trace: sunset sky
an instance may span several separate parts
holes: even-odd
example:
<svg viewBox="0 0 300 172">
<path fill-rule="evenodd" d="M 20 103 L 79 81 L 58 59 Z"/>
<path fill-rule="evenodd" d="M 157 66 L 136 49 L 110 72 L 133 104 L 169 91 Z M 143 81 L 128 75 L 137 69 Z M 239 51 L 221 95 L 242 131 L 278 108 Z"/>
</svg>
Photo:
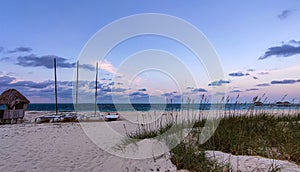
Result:
<svg viewBox="0 0 300 172">
<path fill-rule="evenodd" d="M 241 101 L 250 100 L 253 96 L 267 94 L 269 101 L 279 100 L 287 93 L 286 100 L 293 100 L 300 101 L 300 0 L 266 0 L 240 1 L 236 0 L 214 1 L 195 1 L 153 0 L 149 1 L 127 0 L 80 1 L 62 0 L 42 1 L 30 0 L 26 1 L 12 0 L 2 0 L 0 7 L 1 14 L 0 19 L 0 93 L 9 88 L 16 88 L 33 103 L 54 103 L 53 74 L 53 57 L 57 58 L 58 75 L 59 103 L 73 102 L 72 96 L 75 68 L 75 64 L 87 42 L 101 29 L 112 22 L 127 16 L 144 13 L 160 13 L 177 17 L 193 25 L 205 35 L 218 54 L 224 73 L 225 77 L 217 80 L 210 80 L 206 73 L 205 68 L 196 58 L 193 53 L 176 41 L 164 37 L 153 35 L 145 35 L 126 40 L 116 46 L 100 64 L 98 103 L 110 103 L 112 94 L 116 96 L 121 100 L 129 98 L 133 102 L 149 102 L 149 98 L 157 102 L 166 100 L 166 98 L 180 101 L 181 97 L 191 97 L 196 99 L 203 94 L 209 96 L 218 94 L 236 97 L 239 93 Z M 158 49 L 177 56 L 194 75 L 197 83 L 197 87 L 186 84 L 184 89 L 179 89 L 176 81 L 162 72 L 154 70 L 141 73 L 131 80 L 130 88 L 123 86 L 127 73 L 118 73 L 119 66 L 129 57 L 136 53 L 151 49 Z M 93 93 L 94 81 L 80 76 L 80 90 Z M 94 60 L 82 67 L 82 71 L 89 71 L 94 79 Z M 225 85 L 226 92 L 215 91 L 220 85 Z M 120 27 L 119 32 L 123 32 L 135 26 Z M 118 83 L 114 82 L 113 77 L 123 78 Z M 94 97 L 87 97 L 92 101 Z"/>
</svg>

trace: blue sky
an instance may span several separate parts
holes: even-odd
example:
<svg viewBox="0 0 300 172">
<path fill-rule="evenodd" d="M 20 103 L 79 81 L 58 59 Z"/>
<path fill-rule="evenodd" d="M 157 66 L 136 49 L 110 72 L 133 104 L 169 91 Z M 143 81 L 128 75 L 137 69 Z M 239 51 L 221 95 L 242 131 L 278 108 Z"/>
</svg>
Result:
<svg viewBox="0 0 300 172">
<path fill-rule="evenodd" d="M 223 67 L 225 77 L 215 81 L 210 81 L 207 76 L 203 65 L 196 63 L 194 55 L 177 42 L 163 37 L 147 35 L 130 39 L 116 46 L 101 64 L 99 80 L 100 87 L 98 101 L 103 102 L 110 102 L 112 93 L 124 99 L 129 96 L 132 102 L 159 101 L 172 98 L 180 100 L 182 96 L 195 98 L 202 94 L 208 95 L 223 94 L 215 91 L 220 85 L 226 85 L 226 94 L 234 97 L 239 93 L 242 100 L 251 100 L 252 96 L 267 94 L 270 101 L 279 100 L 287 93 L 287 101 L 295 98 L 300 101 L 300 96 L 298 92 L 300 85 L 300 22 L 300 4 L 299 0 L 233 1 L 178 1 L 170 0 L 160 1 L 156 0 L 148 1 L 127 0 L 92 1 L 36 1 L 32 0 L 24 1 L 11 0 L 9 1 L 1 1 L 0 30 L 0 91 L 13 87 L 18 89 L 33 102 L 53 102 L 53 77 L 52 60 L 54 56 L 58 58 L 59 102 L 72 102 L 72 82 L 74 78 L 75 63 L 86 43 L 95 33 L 108 24 L 123 17 L 143 13 L 161 13 L 171 15 L 182 19 L 190 23 L 203 32 L 214 47 L 218 54 Z M 132 81 L 130 89 L 120 83 L 113 83 L 112 78 L 117 74 L 118 66 L 129 56 L 135 53 L 147 49 L 160 49 L 175 55 L 197 76 L 197 88 L 192 88 L 187 84 L 185 90 L 180 90 L 173 79 L 156 71 L 150 71 L 142 73 Z M 88 92 L 93 90 L 93 82 L 81 80 L 82 89 Z M 85 70 L 93 69 L 92 61 Z M 130 26 L 119 31 L 129 29 Z"/>
</svg>

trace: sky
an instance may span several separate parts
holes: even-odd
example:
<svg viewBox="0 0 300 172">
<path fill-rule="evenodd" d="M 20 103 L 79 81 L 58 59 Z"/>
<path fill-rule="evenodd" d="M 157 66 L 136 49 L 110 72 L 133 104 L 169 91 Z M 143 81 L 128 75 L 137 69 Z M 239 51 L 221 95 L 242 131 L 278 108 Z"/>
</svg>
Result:
<svg viewBox="0 0 300 172">
<path fill-rule="evenodd" d="M 127 0 L 79 1 L 63 0 L 42 1 L 30 0 L 26 1 L 10 0 L 2 0 L 0 7 L 0 93 L 9 88 L 16 88 L 33 103 L 54 103 L 54 94 L 53 57 L 57 58 L 58 87 L 59 103 L 68 103 L 74 100 L 74 85 L 76 70 L 76 61 L 79 60 L 79 92 L 80 102 L 94 102 L 93 96 L 95 85 L 95 63 L 99 61 L 98 90 L 98 103 L 129 102 L 133 103 L 166 102 L 170 101 L 179 102 L 183 99 L 191 98 L 198 101 L 202 94 L 210 98 L 217 95 L 235 97 L 239 95 L 240 101 L 251 101 L 254 96 L 264 96 L 271 102 L 279 100 L 300 101 L 299 89 L 300 85 L 300 0 L 263 0 L 244 1 L 232 0 L 218 1 L 214 0 L 208 1 L 202 0 L 182 1 L 166 0 L 162 1 L 154 0 L 149 1 Z M 218 55 L 221 64 L 224 77 L 211 79 L 206 67 L 188 47 L 173 39 L 163 36 L 146 34 L 126 39 L 118 44 L 106 55 L 104 60 L 100 60 L 101 46 L 106 46 L 106 42 L 100 43 L 95 51 L 95 56 L 88 60 L 80 58 L 88 42 L 102 29 L 114 22 L 126 17 L 145 13 L 157 13 L 173 16 L 190 24 L 203 33 Z M 157 61 L 157 65 L 173 67 L 175 71 L 172 75 L 162 70 L 152 69 L 142 70 L 132 74 L 136 66 L 153 63 Z M 127 25 L 114 31 L 118 34 L 107 35 L 111 40 L 115 39 L 118 35 L 134 29 L 136 25 Z M 181 68 L 187 69 L 193 77 L 193 81 L 188 82 L 182 78 L 188 77 Z M 182 64 L 182 68 L 174 67 L 175 60 L 165 60 L 169 57 L 176 59 Z M 122 68 L 131 59 L 140 59 L 129 66 Z M 177 34 L 188 35 L 189 33 L 183 31 Z M 160 50 L 149 55 L 147 51 L 155 51 Z"/>
</svg>

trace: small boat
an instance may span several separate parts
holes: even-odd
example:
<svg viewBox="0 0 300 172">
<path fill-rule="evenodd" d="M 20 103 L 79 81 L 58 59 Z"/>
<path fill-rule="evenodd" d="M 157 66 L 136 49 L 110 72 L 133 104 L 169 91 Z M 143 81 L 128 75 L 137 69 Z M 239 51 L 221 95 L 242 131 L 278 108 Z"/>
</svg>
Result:
<svg viewBox="0 0 300 172">
<path fill-rule="evenodd" d="M 88 114 L 77 114 L 76 120 L 79 122 L 90 122 L 103 121 L 105 116 L 101 114 L 92 115 Z"/>
<path fill-rule="evenodd" d="M 277 101 L 275 105 L 278 106 L 290 106 L 291 104 L 291 103 L 287 101 L 281 102 L 279 101 L 278 103 Z"/>
<path fill-rule="evenodd" d="M 120 117 L 119 113 L 113 114 L 108 113 L 105 117 L 105 120 L 108 121 L 115 121 L 119 119 Z"/>
<path fill-rule="evenodd" d="M 257 101 L 253 103 L 255 104 L 253 105 L 258 106 L 263 106 L 263 103 L 259 101 Z"/>
<path fill-rule="evenodd" d="M 63 114 L 65 115 L 59 114 L 61 115 L 48 115 L 42 116 L 35 118 L 35 123 L 39 124 L 40 123 L 46 123 L 50 122 L 48 123 L 57 122 L 75 122 L 77 118 L 75 114 Z"/>
</svg>

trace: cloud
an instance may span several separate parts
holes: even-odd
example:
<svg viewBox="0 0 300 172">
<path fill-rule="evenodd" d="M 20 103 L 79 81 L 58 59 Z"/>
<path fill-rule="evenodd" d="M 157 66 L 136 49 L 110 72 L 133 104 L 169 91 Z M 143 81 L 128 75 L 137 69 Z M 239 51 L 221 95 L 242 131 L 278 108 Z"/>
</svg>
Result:
<svg viewBox="0 0 300 172">
<path fill-rule="evenodd" d="M 142 103 L 140 102 L 145 103 L 149 103 L 149 95 L 145 93 L 141 92 L 134 92 L 129 94 L 129 98 L 132 103 Z"/>
<path fill-rule="evenodd" d="M 73 98 L 72 95 L 72 93 L 73 89 L 71 88 L 62 88 L 58 90 L 58 97 L 65 99 L 69 99 Z"/>
<path fill-rule="evenodd" d="M 48 81 L 41 82 L 25 81 L 20 81 L 13 83 L 9 84 L 13 87 L 21 87 L 36 88 L 45 88 L 49 86 L 52 86 L 54 83 L 54 81 L 50 81 L 50 80 Z"/>
<path fill-rule="evenodd" d="M 1 86 L 9 86 L 12 81 L 16 80 L 16 78 L 15 77 L 5 76 L 0 76 L 0 80 Z"/>
<path fill-rule="evenodd" d="M 297 80 L 293 80 L 290 79 L 286 80 L 277 80 L 271 81 L 271 84 L 293 84 L 297 82 Z"/>
<path fill-rule="evenodd" d="M 243 91 L 237 90 L 233 90 L 229 92 L 234 93 L 238 93 Z"/>
<path fill-rule="evenodd" d="M 164 93 L 160 95 L 166 98 L 170 100 L 168 101 L 172 101 L 174 104 L 174 102 L 179 103 L 183 102 L 182 101 L 182 95 L 177 92 L 178 91 L 172 91 L 174 92 Z"/>
<path fill-rule="evenodd" d="M 233 73 L 229 73 L 228 75 L 234 77 L 240 77 L 249 75 L 249 73 L 235 72 L 231 72 Z"/>
<path fill-rule="evenodd" d="M 99 80 L 107 81 L 111 81 L 113 79 L 109 78 L 102 78 Z"/>
<path fill-rule="evenodd" d="M 210 86 L 220 86 L 224 84 L 229 84 L 230 82 L 231 81 L 224 80 L 220 79 L 222 80 L 212 82 L 207 85 Z"/>
<path fill-rule="evenodd" d="M 109 86 L 111 86 L 115 85 L 115 82 L 112 82 L 108 83 Z"/>
<path fill-rule="evenodd" d="M 0 60 L 1 61 L 8 61 L 12 58 L 8 57 L 2 57 Z"/>
<path fill-rule="evenodd" d="M 262 75 L 268 75 L 270 73 L 268 72 L 260 72 L 257 74 Z"/>
<path fill-rule="evenodd" d="M 79 68 L 87 69 L 87 70 L 91 71 L 95 71 L 95 67 L 89 64 L 79 64 Z"/>
<path fill-rule="evenodd" d="M 173 96 L 173 93 L 165 93 L 160 96 L 170 97 Z"/>
<path fill-rule="evenodd" d="M 208 91 L 202 88 L 196 88 L 191 91 L 195 93 L 200 92 L 206 92 Z"/>
<path fill-rule="evenodd" d="M 163 96 L 167 98 L 172 98 L 174 100 L 178 101 L 179 99 L 179 102 L 182 96 L 181 94 L 180 94 L 176 91 L 171 91 L 173 92 L 169 92 L 161 94 L 161 96 Z"/>
<path fill-rule="evenodd" d="M 95 87 L 95 81 L 87 81 L 83 83 L 89 88 L 87 89 L 93 89 L 94 91 Z M 99 80 L 97 83 L 98 88 L 104 87 L 103 86 L 102 82 L 101 84 Z"/>
<path fill-rule="evenodd" d="M 116 74 L 116 69 L 109 61 L 105 60 L 101 62 L 99 66 L 100 68 L 101 69 L 102 69 L 109 72 L 113 74 Z"/>
<path fill-rule="evenodd" d="M 291 40 L 287 43 L 283 43 L 282 45 L 278 46 L 270 47 L 263 55 L 259 57 L 259 60 L 262 60 L 268 58 L 272 56 L 281 57 L 287 57 L 295 55 L 300 54 L 300 41 Z"/>
<path fill-rule="evenodd" d="M 104 86 L 101 88 L 99 88 L 101 92 L 107 92 L 105 93 L 109 92 L 112 92 L 112 89 L 109 87 Z"/>
<path fill-rule="evenodd" d="M 6 90 L 10 88 L 14 88 L 18 90 L 30 99 L 32 98 L 34 99 L 39 98 L 37 99 L 42 99 L 46 101 L 51 101 L 53 100 L 54 92 L 54 81 L 49 81 L 51 80 L 41 82 L 27 81 L 17 81 L 16 77 L 4 76 L 0 76 L 0 83 L 1 81 L 0 90 L 2 91 Z M 61 81 L 63 82 L 58 82 L 58 88 L 59 97 L 64 99 L 67 98 L 71 98 L 72 94 L 72 82 L 66 81 Z"/>
<path fill-rule="evenodd" d="M 254 76 L 251 77 L 254 79 L 258 79 L 258 77 Z"/>
<path fill-rule="evenodd" d="M 120 88 L 115 88 L 115 86 L 112 90 L 112 92 L 124 92 L 128 89 Z"/>
<path fill-rule="evenodd" d="M 141 92 L 134 92 L 129 94 L 130 98 L 130 99 L 141 98 L 147 98 L 150 96 L 148 94 Z"/>
<path fill-rule="evenodd" d="M 4 48 L 5 47 L 1 47 L 0 45 L 0 53 L 3 52 Z"/>
<path fill-rule="evenodd" d="M 285 9 L 287 10 L 283 10 L 277 17 L 281 20 L 283 20 L 290 16 L 295 10 Z"/>
<path fill-rule="evenodd" d="M 292 40 L 291 40 L 287 42 L 290 44 L 293 45 L 300 45 L 300 41 Z M 284 42 L 283 41 L 283 43 L 284 43 Z"/>
<path fill-rule="evenodd" d="M 137 91 L 147 91 L 147 89 L 146 88 L 142 88 Z"/>
<path fill-rule="evenodd" d="M 9 50 L 7 53 L 11 54 L 10 53 L 24 52 L 31 52 L 32 50 L 32 48 L 28 47 L 18 47 L 13 50 Z"/>
<path fill-rule="evenodd" d="M 268 83 L 261 83 L 263 84 L 258 84 L 255 86 L 261 87 L 270 86 L 270 84 Z"/>
<path fill-rule="evenodd" d="M 255 71 L 255 69 L 248 69 L 247 71 L 251 72 Z"/>
<path fill-rule="evenodd" d="M 51 55 L 41 56 L 40 57 L 33 54 L 30 55 L 26 56 L 19 56 L 17 59 L 17 65 L 19 65 L 25 67 L 39 67 L 41 66 L 50 69 L 54 68 L 54 64 L 53 59 L 56 58 L 57 62 L 57 67 L 64 68 L 71 68 L 75 67 L 75 63 L 70 63 L 66 61 L 68 60 L 62 57 L 59 57 L 55 55 Z"/>
<path fill-rule="evenodd" d="M 39 82 L 31 81 L 27 80 L 23 81 L 18 81 L 15 77 L 7 76 L 9 75 L 3 76 L 0 75 L 0 92 L 10 88 L 14 88 L 18 90 L 30 99 L 35 100 L 42 100 L 46 102 L 53 102 L 54 98 L 54 81 L 50 80 Z M 59 100 L 63 102 L 72 102 L 73 81 L 58 81 L 58 92 Z M 101 101 L 105 99 L 106 102 L 110 102 L 108 101 L 111 100 L 111 93 L 125 93 L 126 89 L 122 88 L 113 87 L 113 88 L 109 87 L 108 84 L 98 84 L 99 88 L 98 95 Z M 88 96 L 92 92 L 94 92 L 94 85 L 95 85 L 94 81 L 87 81 L 79 80 L 79 89 L 84 92 L 88 92 Z M 133 94 L 133 96 L 142 97 L 146 97 L 141 94 L 140 96 Z"/>
<path fill-rule="evenodd" d="M 16 81 L 16 79 L 15 77 L 5 76 L 1 76 L 0 78 L 1 86 L 9 87 L 26 88 L 38 89 L 42 89 L 54 86 L 54 81 L 50 80 L 45 81 L 41 82 L 27 81 Z M 57 83 L 59 87 L 72 87 L 72 82 L 68 81 L 58 81 Z"/>
<path fill-rule="evenodd" d="M 260 89 L 257 88 L 251 88 L 249 89 L 244 90 L 246 91 L 256 91 Z"/>
</svg>

